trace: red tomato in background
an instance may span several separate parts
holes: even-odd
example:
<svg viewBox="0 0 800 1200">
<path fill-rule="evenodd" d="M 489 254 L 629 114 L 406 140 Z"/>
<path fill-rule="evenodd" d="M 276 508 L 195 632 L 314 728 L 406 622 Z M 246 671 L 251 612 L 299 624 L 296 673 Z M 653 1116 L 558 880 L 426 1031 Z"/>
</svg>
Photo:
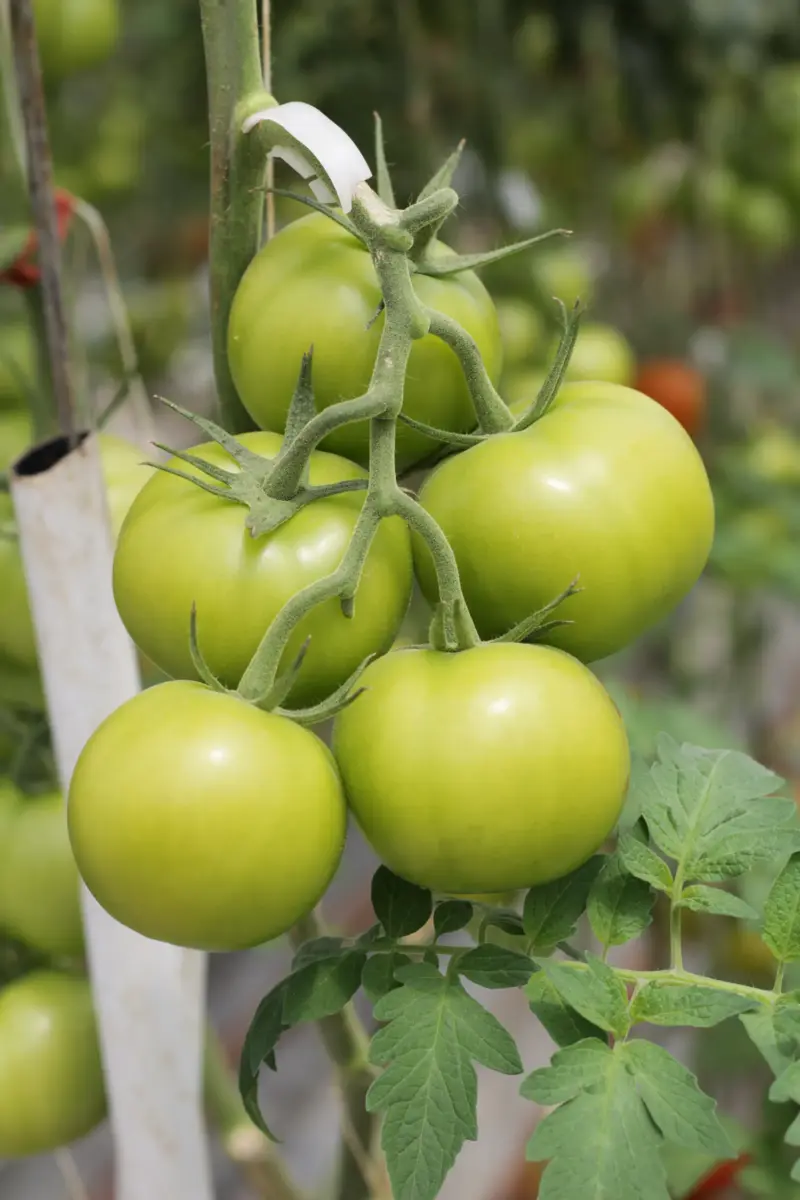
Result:
<svg viewBox="0 0 800 1200">
<path fill-rule="evenodd" d="M 640 367 L 635 385 L 636 389 L 654 399 L 675 417 L 691 436 L 695 436 L 703 426 L 706 414 L 707 398 L 706 381 L 698 370 L 680 359 L 657 358 L 645 361 Z"/>
</svg>

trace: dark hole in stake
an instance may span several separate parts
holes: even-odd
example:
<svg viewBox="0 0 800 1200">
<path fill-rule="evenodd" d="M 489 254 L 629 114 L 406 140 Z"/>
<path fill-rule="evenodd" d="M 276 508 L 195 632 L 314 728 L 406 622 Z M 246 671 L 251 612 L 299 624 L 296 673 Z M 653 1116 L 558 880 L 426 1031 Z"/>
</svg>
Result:
<svg viewBox="0 0 800 1200">
<path fill-rule="evenodd" d="M 64 435 L 60 435 L 36 446 L 26 452 L 13 466 L 13 474 L 19 477 L 32 477 L 46 472 L 55 466 L 73 450 L 81 446 L 88 436 L 88 432 L 84 431 L 77 434 L 77 440 L 71 446 L 71 440 Z"/>
</svg>

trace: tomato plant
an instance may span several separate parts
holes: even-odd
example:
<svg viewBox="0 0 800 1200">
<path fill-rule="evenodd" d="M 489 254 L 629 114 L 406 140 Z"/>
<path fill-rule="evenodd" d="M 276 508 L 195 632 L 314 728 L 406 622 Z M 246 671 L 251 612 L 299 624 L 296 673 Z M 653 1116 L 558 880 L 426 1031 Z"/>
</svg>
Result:
<svg viewBox="0 0 800 1200">
<path fill-rule="evenodd" d="M 56 80 L 81 72 L 102 63 L 114 50 L 119 35 L 120 15 L 117 0 L 34 0 L 37 37 L 43 68 L 47 77 Z"/>
<path fill-rule="evenodd" d="M 422 886 L 453 895 L 505 891 L 547 882 L 576 868 L 603 843 L 618 819 L 628 780 L 629 758 L 624 726 L 612 701 L 587 669 L 563 652 L 547 647 L 488 645 L 454 655 L 415 649 L 397 651 L 369 666 L 364 677 L 365 694 L 337 718 L 333 743 L 350 805 L 368 840 L 394 872 Z M 581 754 L 575 754 L 574 730 L 581 729 Z"/>
<path fill-rule="evenodd" d="M 79 876 L 69 841 L 65 803 L 59 793 L 50 793 L 29 798 L 18 805 L 11 819 L 6 822 L 0 853 L 0 927 L 32 948 L 52 958 L 79 956 L 83 950 L 83 935 L 79 893 Z"/>
<path fill-rule="evenodd" d="M 146 690 L 113 713 L 98 729 L 82 752 L 71 781 L 68 810 L 70 839 L 81 874 L 98 901 L 121 922 L 151 938 L 204 949 L 240 949 L 276 938 L 310 910 L 324 892 L 338 864 L 344 844 L 346 817 L 340 781 L 333 759 L 321 741 L 291 721 L 195 683 L 172 681 Z"/>
<path fill-rule="evenodd" d="M 254 258 L 239 286 L 231 313 L 228 342 L 231 372 L 244 405 L 261 429 L 283 430 L 303 354 L 313 345 L 315 397 L 318 409 L 367 392 L 384 323 L 378 315 L 381 293 L 370 257 L 362 243 L 324 215 L 312 214 L 287 226 Z M 430 334 L 413 344 L 404 394 L 404 411 L 411 417 L 439 428 L 467 431 L 475 421 L 461 367 L 452 349 Z M 477 343 L 493 380 L 499 377 L 502 353 L 496 314 L 488 292 L 472 272 L 460 272 L 456 277 L 439 279 L 417 274 L 413 285 L 421 302 L 459 321 Z M 363 422 L 334 431 L 323 444 L 326 448 L 362 463 L 368 458 L 368 426 Z M 398 464 L 405 467 L 433 451 L 435 445 L 412 429 L 398 428 Z M 439 258 L 448 255 L 447 247 L 439 247 Z"/>
<path fill-rule="evenodd" d="M 563 617 L 574 622 L 549 632 L 547 640 L 589 662 L 621 649 L 669 612 L 696 582 L 709 556 L 714 523 L 712 494 L 702 462 L 688 435 L 662 407 L 640 393 L 613 384 L 581 383 L 564 385 L 549 412 L 522 434 L 499 435 L 444 462 L 428 479 L 420 494 L 422 504 L 442 527 L 455 552 L 468 605 L 483 637 L 497 636 L 545 604 L 578 577 L 582 591 L 563 603 Z M 436 591 L 430 560 L 423 546 L 416 542 L 415 559 L 421 586 L 430 598 Z"/>
<path fill-rule="evenodd" d="M 39 970 L 6 986 L 0 993 L 0 1073 L 5 1084 L 0 1091 L 0 1154 L 7 1158 L 47 1152 L 88 1134 L 105 1116 L 105 1094 L 90 989 L 86 979 Z"/>
<path fill-rule="evenodd" d="M 173 475 L 158 471 L 135 500 L 120 536 L 114 564 L 114 590 L 119 611 L 133 639 L 156 664 L 175 678 L 197 678 L 189 643 L 189 613 L 197 605 L 200 647 L 211 669 L 225 684 L 235 687 L 270 622 L 294 593 L 336 569 L 350 540 L 363 502 L 363 493 L 347 493 L 313 501 L 274 532 L 254 538 L 245 525 L 246 509 Z M 316 703 L 342 684 L 366 657 L 389 649 L 408 606 L 412 582 L 410 542 L 402 522 L 395 520 L 382 524 L 364 568 L 355 615 L 345 618 L 336 599 L 317 607 L 295 631 L 285 651 L 284 665 L 288 665 L 308 637 L 312 640 L 291 698 L 294 705 Z M 310 483 L 316 487 L 365 477 L 365 473 L 347 460 L 320 451 L 310 462 Z M 242 445 L 271 459 L 278 453 L 283 439 L 275 433 L 258 432 L 242 436 Z M 217 465 L 232 466 L 229 456 L 212 442 L 193 449 L 190 453 Z M 188 468 L 198 479 L 201 473 L 189 464 Z"/>
<path fill-rule="evenodd" d="M 641 363 L 636 381 L 636 389 L 655 400 L 670 412 L 683 426 L 691 436 L 695 436 L 704 424 L 707 400 L 705 379 L 697 369 L 679 359 L 652 359 Z"/>
</svg>

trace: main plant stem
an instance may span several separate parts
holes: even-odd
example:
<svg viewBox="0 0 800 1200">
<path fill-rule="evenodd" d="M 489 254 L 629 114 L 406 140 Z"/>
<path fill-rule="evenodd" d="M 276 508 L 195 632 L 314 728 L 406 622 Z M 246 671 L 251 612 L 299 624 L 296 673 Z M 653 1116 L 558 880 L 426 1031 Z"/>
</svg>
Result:
<svg viewBox="0 0 800 1200">
<path fill-rule="evenodd" d="M 245 109 L 268 107 L 276 101 L 263 91 L 256 0 L 200 0 L 207 77 L 211 160 L 210 279 L 213 357 L 222 423 L 230 432 L 240 432 L 254 427 L 238 397 L 228 366 L 227 333 L 230 311 L 236 289 L 259 244 L 263 210 L 264 161 L 257 142 L 240 134 Z"/>
</svg>

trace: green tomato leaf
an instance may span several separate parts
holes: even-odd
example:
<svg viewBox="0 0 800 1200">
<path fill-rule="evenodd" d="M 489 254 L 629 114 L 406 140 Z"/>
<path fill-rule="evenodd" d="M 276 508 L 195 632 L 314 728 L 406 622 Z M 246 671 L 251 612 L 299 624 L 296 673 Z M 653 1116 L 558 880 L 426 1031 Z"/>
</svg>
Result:
<svg viewBox="0 0 800 1200">
<path fill-rule="evenodd" d="M 634 1023 L 643 1022 L 664 1026 L 688 1026 L 700 1028 L 712 1027 L 729 1018 L 758 1007 L 758 1001 L 701 985 L 650 981 L 636 996 L 631 1005 L 631 1017 Z"/>
<path fill-rule="evenodd" d="M 531 1010 L 541 1023 L 547 1032 L 559 1047 L 565 1047 L 590 1038 L 597 1038 L 606 1043 L 607 1037 L 605 1032 L 587 1020 L 567 1004 L 543 971 L 539 970 L 530 979 L 525 990 Z"/>
<path fill-rule="evenodd" d="M 560 941 L 568 940 L 575 932 L 578 920 L 585 910 L 590 889 L 603 864 L 605 855 L 595 855 L 574 872 L 561 878 L 530 890 L 525 897 L 522 920 L 525 933 L 538 953 L 552 951 Z"/>
<path fill-rule="evenodd" d="M 671 872 L 666 862 L 645 842 L 631 832 L 625 832 L 620 837 L 617 852 L 627 872 L 658 890 L 667 893 L 671 892 L 673 880 Z"/>
<path fill-rule="evenodd" d="M 395 978 L 395 972 L 400 968 L 410 965 L 412 961 L 408 956 L 395 950 L 385 953 L 380 953 L 372 955 L 367 962 L 363 970 L 361 983 L 364 991 L 370 1001 L 374 1004 L 391 991 L 401 986 L 400 982 Z"/>
<path fill-rule="evenodd" d="M 627 993 L 624 983 L 612 968 L 593 956 L 589 956 L 586 968 L 582 969 L 576 964 L 543 961 L 540 965 L 548 980 L 566 1003 L 592 1024 L 619 1037 L 625 1037 L 630 1027 Z"/>
<path fill-rule="evenodd" d="M 497 1020 L 466 992 L 458 979 L 444 976 L 428 963 L 415 963 L 396 972 L 402 986 L 386 995 L 374 1008 L 377 1020 L 389 1023 L 374 1036 L 369 1055 L 375 1064 L 390 1064 L 372 1085 L 367 1096 L 367 1110 L 383 1112 L 382 1142 L 395 1200 L 434 1200 L 465 1141 L 477 1139 L 477 1079 L 473 1061 L 510 1076 L 523 1071 L 514 1040 Z"/>
<path fill-rule="evenodd" d="M 772 1011 L 776 1043 L 778 1047 L 787 1058 L 793 1058 L 800 1049 L 800 992 L 794 991 L 783 994 L 779 997 Z"/>
<path fill-rule="evenodd" d="M 783 1102 L 792 1101 L 800 1103 L 800 1061 L 792 1061 L 778 1076 L 770 1088 L 769 1099 L 775 1102 Z"/>
<path fill-rule="evenodd" d="M 239 1087 L 244 1107 L 256 1126 L 272 1140 L 276 1140 L 264 1119 L 260 1109 L 258 1098 L 259 1072 L 263 1062 L 272 1070 L 276 1070 L 275 1048 L 280 1037 L 287 1027 L 283 1017 L 284 1003 L 288 979 L 284 979 L 263 998 L 257 1009 L 246 1035 L 241 1055 L 239 1073 Z"/>
<path fill-rule="evenodd" d="M 292 963 L 292 970 L 296 971 L 310 963 L 324 959 L 336 958 L 342 951 L 344 941 L 343 937 L 329 936 L 321 936 L 305 943 L 300 946 L 294 956 Z"/>
<path fill-rule="evenodd" d="M 784 1071 L 792 1061 L 792 1054 L 786 1052 L 787 1046 L 777 1027 L 776 1016 L 778 1009 L 777 1004 L 774 1010 L 764 1006 L 742 1014 L 739 1018 L 750 1039 L 761 1054 L 776 1077 Z"/>
<path fill-rule="evenodd" d="M 540 1200 L 642 1200 L 668 1200 L 665 1171 L 660 1155 L 661 1137 L 638 1093 L 620 1044 L 613 1049 L 593 1038 L 556 1052 L 550 1066 L 533 1072 L 521 1087 L 524 1096 L 542 1105 L 560 1105 L 540 1122 L 527 1146 L 527 1159 L 535 1161 L 550 1160 L 543 1174 L 539 1194 Z"/>
<path fill-rule="evenodd" d="M 449 933 L 457 932 L 467 926 L 472 919 L 474 911 L 473 906 L 469 901 L 459 900 L 448 900 L 437 905 L 434 912 L 434 927 L 437 938 Z"/>
<path fill-rule="evenodd" d="M 663 734 L 658 743 L 659 760 L 638 781 L 640 806 L 651 835 L 658 848 L 681 865 L 685 879 L 713 882 L 739 875 L 760 860 L 774 858 L 797 831 L 797 813 L 793 801 L 773 795 L 784 782 L 776 775 L 738 751 L 712 751 L 685 744 L 681 746 Z"/>
<path fill-rule="evenodd" d="M 715 1102 L 700 1089 L 696 1079 L 688 1069 L 678 1062 L 662 1047 L 643 1039 L 635 1039 L 620 1046 L 619 1051 L 635 1080 L 638 1091 L 653 1121 L 666 1140 L 691 1149 L 701 1150 L 723 1158 L 732 1156 L 734 1152 L 729 1139 L 717 1117 Z"/>
<path fill-rule="evenodd" d="M 623 944 L 639 936 L 651 924 L 655 895 L 649 884 L 627 872 L 619 853 L 607 857 L 593 884 L 588 898 L 587 913 L 592 930 L 603 946 L 615 946 Z"/>
<path fill-rule="evenodd" d="M 515 910 L 508 908 L 497 908 L 488 910 L 482 917 L 482 922 L 486 928 L 494 927 L 509 935 L 523 937 L 525 933 L 522 918 Z"/>
<path fill-rule="evenodd" d="M 457 968 L 459 974 L 463 975 L 479 986 L 490 989 L 516 988 L 526 984 L 535 969 L 534 961 L 523 953 L 494 944 L 482 944 L 469 951 L 458 959 Z"/>
<path fill-rule="evenodd" d="M 688 886 L 682 893 L 679 907 L 701 912 L 732 917 L 744 920 L 756 920 L 759 915 L 755 909 L 738 896 L 720 888 L 701 884 Z"/>
<path fill-rule="evenodd" d="M 380 866 L 373 877 L 371 895 L 374 910 L 387 935 L 393 938 L 400 938 L 416 932 L 424 926 L 431 917 L 433 903 L 430 891 L 423 889 L 396 876 L 386 866 Z"/>
<path fill-rule="evenodd" d="M 800 853 L 794 853 L 773 884 L 765 905 L 762 939 L 779 961 L 784 963 L 800 961 Z"/>
<path fill-rule="evenodd" d="M 315 958 L 292 973 L 288 978 L 283 1009 L 283 1018 L 286 1025 L 294 1025 L 302 1022 L 318 1020 L 338 1012 L 346 1005 L 360 986 L 367 955 L 362 950 L 350 949 L 332 956 Z"/>
</svg>

